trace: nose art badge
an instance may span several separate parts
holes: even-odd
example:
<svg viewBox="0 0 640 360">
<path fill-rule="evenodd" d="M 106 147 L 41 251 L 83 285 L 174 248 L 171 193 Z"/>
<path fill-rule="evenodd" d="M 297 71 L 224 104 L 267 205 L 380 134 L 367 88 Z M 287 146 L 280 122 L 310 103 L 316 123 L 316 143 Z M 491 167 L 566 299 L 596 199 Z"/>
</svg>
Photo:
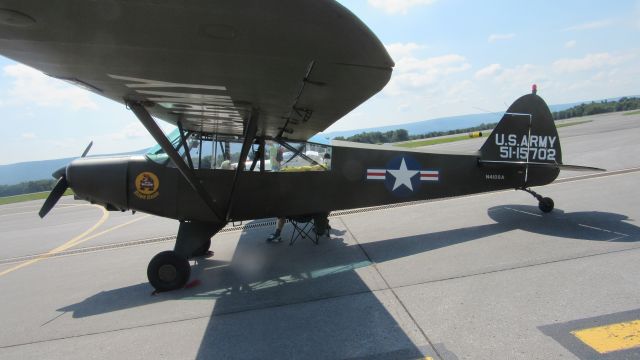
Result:
<svg viewBox="0 0 640 360">
<path fill-rule="evenodd" d="M 154 199 L 159 196 L 159 179 L 154 173 L 150 172 L 142 172 L 136 177 L 135 182 L 135 189 L 134 195 L 141 199 L 146 200 L 150 200 Z"/>
</svg>

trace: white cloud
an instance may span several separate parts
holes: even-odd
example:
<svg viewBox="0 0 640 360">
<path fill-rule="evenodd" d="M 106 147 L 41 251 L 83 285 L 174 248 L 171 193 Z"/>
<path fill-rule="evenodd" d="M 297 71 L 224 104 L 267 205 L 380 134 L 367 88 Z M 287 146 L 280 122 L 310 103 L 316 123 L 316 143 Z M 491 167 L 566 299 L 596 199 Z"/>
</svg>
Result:
<svg viewBox="0 0 640 360">
<path fill-rule="evenodd" d="M 407 56 L 396 60 L 396 66 L 391 79 L 385 90 L 385 94 L 393 96 L 397 96 L 422 90 L 427 87 L 435 84 L 449 75 L 461 72 L 468 70 L 471 66 L 467 61 L 465 57 L 455 54 L 449 54 L 440 56 L 421 59 L 410 54 Z"/>
<path fill-rule="evenodd" d="M 508 40 L 512 39 L 517 35 L 513 33 L 508 33 L 510 34 L 492 34 L 488 37 L 487 41 L 490 43 L 494 43 L 498 41 L 504 40 Z"/>
<path fill-rule="evenodd" d="M 389 44 L 384 46 L 390 55 L 394 60 L 408 57 L 412 56 L 414 51 L 425 48 L 425 46 L 414 43 L 395 43 Z"/>
<path fill-rule="evenodd" d="M 576 40 L 569 40 L 571 41 L 567 41 L 564 45 L 565 48 L 573 48 L 575 47 L 577 43 Z"/>
<path fill-rule="evenodd" d="M 98 105 L 90 99 L 89 93 L 81 89 L 49 77 L 37 70 L 21 64 L 6 65 L 3 69 L 3 75 L 13 78 L 11 86 L 7 91 L 5 104 L 16 104 L 21 105 L 26 104 L 47 107 L 69 107 L 74 110 L 85 108 L 96 109 Z"/>
<path fill-rule="evenodd" d="M 513 68 L 509 68 L 505 69 L 501 74 L 496 77 L 497 81 L 506 83 L 507 82 L 523 82 L 532 83 L 540 79 L 544 71 L 541 67 L 531 64 L 522 64 L 524 65 L 519 65 Z"/>
<path fill-rule="evenodd" d="M 557 60 L 553 64 L 553 69 L 559 73 L 567 73 L 590 70 L 600 68 L 606 66 L 610 66 L 617 65 L 631 59 L 634 55 L 612 55 L 606 52 L 604 53 L 588 54 L 582 58 L 565 58 Z"/>
<path fill-rule="evenodd" d="M 120 131 L 116 133 L 111 134 L 110 138 L 113 140 L 127 140 L 132 139 L 145 138 L 150 136 L 147 131 L 141 123 L 137 122 L 133 122 L 128 124 Z"/>
<path fill-rule="evenodd" d="M 470 80 L 465 80 L 455 83 L 448 88 L 447 92 L 447 96 L 450 97 L 459 97 L 459 96 L 464 94 L 469 93 L 469 89 L 473 88 L 473 84 Z"/>
<path fill-rule="evenodd" d="M 501 94 L 509 94 L 513 97 L 513 94 L 521 94 L 529 90 L 532 84 L 542 85 L 546 88 L 551 85 L 551 80 L 547 74 L 548 72 L 543 66 L 528 64 L 524 64 L 509 68 L 505 68 L 495 74 L 492 79 L 494 84 Z"/>
<path fill-rule="evenodd" d="M 20 135 L 22 139 L 27 140 L 32 140 L 37 138 L 36 134 L 32 132 L 25 132 L 27 133 L 23 133 Z"/>
<path fill-rule="evenodd" d="M 368 0 L 368 3 L 373 7 L 381 9 L 386 12 L 390 14 L 398 14 L 396 13 L 406 14 L 409 8 L 416 6 L 423 5 L 429 5 L 433 4 L 437 0 Z"/>
<path fill-rule="evenodd" d="M 477 71 L 474 76 L 477 79 L 482 79 L 495 76 L 502 68 L 503 67 L 499 64 L 491 64 Z"/>
<path fill-rule="evenodd" d="M 614 22 L 610 19 L 602 19 L 604 20 L 593 21 L 591 22 L 574 25 L 563 29 L 565 31 L 580 31 L 596 29 L 604 28 L 609 26 Z"/>
</svg>

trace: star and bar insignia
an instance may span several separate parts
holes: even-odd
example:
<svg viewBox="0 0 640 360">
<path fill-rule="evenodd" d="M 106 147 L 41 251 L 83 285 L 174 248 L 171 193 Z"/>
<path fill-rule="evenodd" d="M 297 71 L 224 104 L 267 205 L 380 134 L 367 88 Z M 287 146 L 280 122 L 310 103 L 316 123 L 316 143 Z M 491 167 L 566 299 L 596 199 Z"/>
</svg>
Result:
<svg viewBox="0 0 640 360">
<path fill-rule="evenodd" d="M 387 188 L 395 194 L 402 195 L 409 195 L 419 188 L 422 181 L 439 181 L 439 170 L 428 169 L 422 170 L 418 162 L 407 156 L 402 156 L 391 160 L 384 169 L 367 169 L 366 180 L 383 180 Z"/>
</svg>

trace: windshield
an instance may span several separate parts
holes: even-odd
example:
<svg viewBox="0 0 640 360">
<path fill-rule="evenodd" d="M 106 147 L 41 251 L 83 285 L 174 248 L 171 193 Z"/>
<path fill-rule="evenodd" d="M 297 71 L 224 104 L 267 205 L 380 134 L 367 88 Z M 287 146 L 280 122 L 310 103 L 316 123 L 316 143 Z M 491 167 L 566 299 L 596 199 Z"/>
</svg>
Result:
<svg viewBox="0 0 640 360">
<path fill-rule="evenodd" d="M 189 159 L 194 169 L 214 169 L 233 170 L 233 163 L 237 164 L 240 155 L 242 144 L 242 140 L 236 136 L 231 136 L 208 134 L 188 131 L 184 134 L 188 150 L 188 158 L 185 151 L 179 129 L 173 131 L 166 137 L 186 163 Z M 166 152 L 159 145 L 155 145 L 147 151 L 146 156 L 151 160 L 162 165 L 174 166 Z"/>
<path fill-rule="evenodd" d="M 166 164 L 170 158 L 168 156 L 160 146 L 161 145 L 157 144 L 151 148 L 147 151 L 146 156 L 151 160 L 157 163 L 162 164 Z M 178 148 L 181 141 L 180 132 L 178 128 L 175 128 L 167 137 L 174 148 Z"/>
</svg>

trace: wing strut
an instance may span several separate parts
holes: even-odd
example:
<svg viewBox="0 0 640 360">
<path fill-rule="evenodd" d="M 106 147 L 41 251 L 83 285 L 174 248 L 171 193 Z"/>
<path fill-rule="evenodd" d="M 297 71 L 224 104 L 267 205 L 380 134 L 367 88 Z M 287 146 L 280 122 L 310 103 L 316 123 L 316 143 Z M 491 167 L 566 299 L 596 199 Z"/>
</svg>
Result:
<svg viewBox="0 0 640 360">
<path fill-rule="evenodd" d="M 180 135 L 182 144 L 184 148 L 185 153 L 184 153 L 188 162 L 189 168 L 193 170 L 194 168 L 192 159 L 190 155 L 190 151 L 189 147 L 187 143 L 185 133 L 182 124 L 181 120 L 177 121 L 177 125 L 179 130 Z"/>
<path fill-rule="evenodd" d="M 224 222 L 225 218 L 218 213 L 211 197 L 196 177 L 193 171 L 184 161 L 168 140 L 162 131 L 143 105 L 139 102 L 132 101 L 124 99 L 127 107 L 131 109 L 142 124 L 174 163 L 179 171 L 192 188 L 206 204 L 216 217 L 216 221 Z"/>
<path fill-rule="evenodd" d="M 244 170 L 246 160 L 250 149 L 254 141 L 257 131 L 257 125 L 259 116 L 259 112 L 256 108 L 252 108 L 251 113 L 245 128 L 244 139 L 237 167 L 235 172 L 233 181 L 228 201 L 225 220 L 229 221 L 234 202 L 235 193 L 240 175 Z"/>
</svg>

